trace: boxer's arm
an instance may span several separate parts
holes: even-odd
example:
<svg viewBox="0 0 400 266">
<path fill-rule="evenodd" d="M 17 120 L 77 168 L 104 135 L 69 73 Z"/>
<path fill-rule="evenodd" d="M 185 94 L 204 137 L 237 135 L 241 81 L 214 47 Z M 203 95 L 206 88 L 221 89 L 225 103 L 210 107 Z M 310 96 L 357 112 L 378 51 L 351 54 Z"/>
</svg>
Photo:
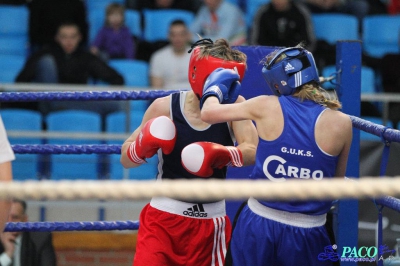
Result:
<svg viewBox="0 0 400 266">
<path fill-rule="evenodd" d="M 231 126 L 237 143 L 237 147 L 242 153 L 244 166 L 252 165 L 255 161 L 255 154 L 258 143 L 258 134 L 255 126 L 250 118 L 258 119 L 259 115 L 253 114 L 253 112 L 260 112 L 260 110 L 264 111 L 264 109 L 251 99 L 246 101 L 244 97 L 239 96 L 235 104 L 233 105 L 221 105 L 215 97 L 210 97 L 205 103 L 201 112 L 201 116 L 202 120 L 210 124 L 219 123 L 230 121 Z M 239 108 L 243 106 L 246 109 Z"/>
<path fill-rule="evenodd" d="M 0 233 L 3 232 L 5 226 L 7 221 L 8 221 L 9 213 L 11 206 L 11 201 L 7 200 L 0 200 Z M 12 175 L 12 165 L 11 161 L 6 162 L 0 163 L 0 182 L 11 182 L 13 178 Z"/>
<path fill-rule="evenodd" d="M 241 151 L 243 158 L 243 165 L 246 166 L 253 165 L 255 162 L 256 151 L 258 144 L 259 137 L 257 130 L 253 121 L 248 119 L 245 120 L 231 121 L 231 127 L 233 131 L 237 144 L 237 148 Z M 236 103 L 242 103 L 246 102 L 246 98 L 239 96 Z"/>
<path fill-rule="evenodd" d="M 232 129 L 234 133 L 236 139 L 237 145 L 236 147 L 241 151 L 243 158 L 243 165 L 246 166 L 252 165 L 255 163 L 255 159 L 256 151 L 258 143 L 258 134 L 256 128 L 251 120 L 242 120 L 236 121 L 231 122 Z"/>
<path fill-rule="evenodd" d="M 134 142 L 144 126 L 148 121 L 154 118 L 161 116 L 165 116 L 170 117 L 170 95 L 165 97 L 158 98 L 149 106 L 144 115 L 141 123 L 138 128 L 136 128 L 130 136 L 126 139 L 121 148 L 121 154 L 120 161 L 124 168 L 130 168 L 139 166 L 140 164 L 135 163 L 129 159 L 127 151 L 132 143 Z"/>
</svg>

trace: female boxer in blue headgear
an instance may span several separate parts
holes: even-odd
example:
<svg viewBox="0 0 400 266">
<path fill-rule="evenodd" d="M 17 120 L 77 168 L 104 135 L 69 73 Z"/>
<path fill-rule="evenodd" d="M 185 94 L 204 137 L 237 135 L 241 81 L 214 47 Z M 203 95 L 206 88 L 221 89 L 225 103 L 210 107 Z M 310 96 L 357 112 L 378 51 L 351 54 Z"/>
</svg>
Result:
<svg viewBox="0 0 400 266">
<path fill-rule="evenodd" d="M 333 99 L 320 87 L 318 74 L 312 54 L 300 46 L 278 50 L 267 56 L 262 73 L 274 95 L 270 96 L 266 95 L 255 97 L 241 103 L 227 104 L 225 99 L 237 94 L 239 80 L 235 80 L 229 85 L 224 80 L 225 75 L 233 75 L 232 70 L 222 69 L 213 72 L 209 77 L 212 82 L 206 82 L 203 89 L 201 119 L 209 123 L 216 123 L 249 119 L 255 122 L 259 137 L 259 142 L 256 154 L 256 163 L 251 176 L 255 179 L 265 179 L 275 182 L 284 182 L 289 179 L 320 181 L 325 178 L 344 177 L 352 136 L 352 124 L 349 117 L 338 110 L 341 106 L 337 99 Z M 322 200 L 296 201 L 269 201 L 250 198 L 238 214 L 230 245 L 233 265 L 245 266 L 270 265 L 308 265 L 330 265 L 340 257 L 333 251 L 329 254 L 325 254 L 325 248 L 330 249 L 332 244 L 325 227 L 326 215 L 332 206 L 332 201 Z"/>
</svg>

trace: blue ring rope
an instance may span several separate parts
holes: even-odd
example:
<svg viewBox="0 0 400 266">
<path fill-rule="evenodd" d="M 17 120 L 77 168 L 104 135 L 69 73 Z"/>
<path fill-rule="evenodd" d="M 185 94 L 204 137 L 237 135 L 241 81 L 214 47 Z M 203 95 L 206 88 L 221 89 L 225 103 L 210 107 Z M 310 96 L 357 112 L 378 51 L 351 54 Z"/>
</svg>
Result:
<svg viewBox="0 0 400 266">
<path fill-rule="evenodd" d="M 389 141 L 391 141 L 400 142 L 400 131 L 395 129 L 390 128 L 359 118 L 355 116 L 348 116 L 350 117 L 352 121 L 353 127 L 364 131 L 377 136 L 384 140 Z"/>
<path fill-rule="evenodd" d="M 98 144 L 96 145 L 63 145 L 41 144 L 29 144 L 24 145 L 16 144 L 11 146 L 14 152 L 18 154 L 121 154 L 121 145 Z"/>
<path fill-rule="evenodd" d="M 132 91 L 76 91 L 54 92 L 0 92 L 0 102 L 20 102 L 43 101 L 89 101 L 112 100 L 151 100 L 160 97 L 167 96 L 175 92 L 180 92 L 177 90 L 153 90 L 143 91 L 136 90 Z"/>
<path fill-rule="evenodd" d="M 37 231 L 40 232 L 65 231 L 100 231 L 123 230 L 137 230 L 139 227 L 139 221 L 131 221 L 100 221 L 78 222 L 10 222 L 6 224 L 4 231 L 7 232 Z"/>
</svg>

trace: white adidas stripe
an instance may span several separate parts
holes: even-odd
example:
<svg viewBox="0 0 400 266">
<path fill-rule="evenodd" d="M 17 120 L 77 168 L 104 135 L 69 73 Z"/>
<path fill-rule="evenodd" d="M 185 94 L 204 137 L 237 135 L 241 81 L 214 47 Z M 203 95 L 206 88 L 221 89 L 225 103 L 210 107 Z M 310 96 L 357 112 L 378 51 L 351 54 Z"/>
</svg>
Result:
<svg viewBox="0 0 400 266">
<path fill-rule="evenodd" d="M 295 86 L 296 88 L 300 86 L 302 84 L 302 80 L 301 71 L 296 73 L 295 74 Z"/>
<path fill-rule="evenodd" d="M 238 149 L 235 147 L 227 147 L 230 154 L 231 160 L 232 160 L 231 165 L 233 165 L 237 167 L 242 167 L 243 165 L 243 163 L 240 157 L 240 155 Z"/>
<path fill-rule="evenodd" d="M 215 251 L 217 243 L 217 237 L 218 229 L 217 231 L 218 227 L 217 220 L 219 218 L 213 218 L 214 226 L 214 239 L 213 244 L 212 255 L 211 266 L 215 266 L 216 265 L 215 262 Z"/>
<path fill-rule="evenodd" d="M 223 217 L 221 217 L 222 222 L 221 239 L 222 249 L 223 255 L 222 253 L 223 258 L 225 258 L 227 250 L 226 243 L 225 229 L 226 225 L 226 219 Z"/>
<path fill-rule="evenodd" d="M 132 142 L 129 148 L 129 150 L 131 157 L 132 158 L 134 163 L 141 164 L 142 164 L 146 161 L 141 158 L 137 156 L 135 148 L 135 142 L 136 141 Z"/>
<path fill-rule="evenodd" d="M 221 240 L 222 222 L 222 218 L 217 218 L 218 228 L 217 249 L 216 253 L 218 260 L 218 265 L 223 265 L 223 258 L 221 256 L 221 249 L 220 251 L 221 244 Z"/>
<path fill-rule="evenodd" d="M 212 253 L 212 257 L 211 266 L 223 266 L 225 261 L 226 250 L 225 235 L 225 218 L 223 217 L 219 217 L 217 218 L 213 218 L 214 226 L 214 241 Z"/>
</svg>

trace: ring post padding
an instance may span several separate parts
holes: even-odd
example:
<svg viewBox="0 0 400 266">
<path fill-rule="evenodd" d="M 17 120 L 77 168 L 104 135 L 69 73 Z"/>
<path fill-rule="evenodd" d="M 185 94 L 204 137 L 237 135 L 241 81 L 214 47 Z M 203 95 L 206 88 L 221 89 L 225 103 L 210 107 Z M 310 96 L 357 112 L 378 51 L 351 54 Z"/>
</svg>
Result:
<svg viewBox="0 0 400 266">
<path fill-rule="evenodd" d="M 338 41 L 336 47 L 336 71 L 341 70 L 338 78 L 336 87 L 337 93 L 342 104 L 342 111 L 349 115 L 360 116 L 361 96 L 361 56 L 362 46 L 360 41 Z M 337 252 L 342 255 L 343 247 L 357 247 L 358 241 L 358 200 L 338 200 L 338 211 L 335 224 L 336 240 L 338 248 Z M 346 175 L 353 177 L 359 177 L 359 167 L 360 137 L 359 130 L 353 128 L 353 139 L 348 159 Z M 353 262 L 341 262 L 341 265 L 353 265 Z"/>
</svg>

